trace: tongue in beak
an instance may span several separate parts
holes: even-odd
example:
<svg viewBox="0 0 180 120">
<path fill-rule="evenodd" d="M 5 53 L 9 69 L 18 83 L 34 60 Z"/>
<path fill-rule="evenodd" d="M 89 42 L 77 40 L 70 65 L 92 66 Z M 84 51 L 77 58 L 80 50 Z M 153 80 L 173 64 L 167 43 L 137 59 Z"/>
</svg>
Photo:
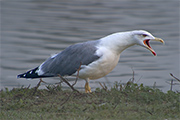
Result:
<svg viewBox="0 0 180 120">
<path fill-rule="evenodd" d="M 151 48 L 150 43 L 149 44 L 150 39 L 145 40 L 143 41 L 145 46 L 146 46 L 146 48 L 150 50 L 155 57 L 156 55 L 155 51 Z M 150 40 L 154 41 L 158 41 L 162 43 L 164 43 L 164 41 L 160 38 L 157 38 L 153 39 Z"/>
</svg>

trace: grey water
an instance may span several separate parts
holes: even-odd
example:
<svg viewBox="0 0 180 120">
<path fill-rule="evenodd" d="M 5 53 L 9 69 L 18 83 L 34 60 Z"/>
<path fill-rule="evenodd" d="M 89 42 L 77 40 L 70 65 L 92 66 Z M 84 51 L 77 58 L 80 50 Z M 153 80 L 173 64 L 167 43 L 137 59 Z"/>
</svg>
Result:
<svg viewBox="0 0 180 120">
<path fill-rule="evenodd" d="M 88 1 L 80 0 L 72 1 L 74 0 L 33 0 L 15 1 L 8 0 L 6 1 L 1 1 L 1 26 L 0 67 L 0 78 L 1 82 L 0 89 L 8 88 L 10 89 L 29 85 L 33 88 L 40 81 L 37 79 L 29 80 L 16 78 L 17 75 L 26 71 L 39 65 L 52 54 L 57 53 L 61 51 L 70 45 L 80 42 L 84 42 L 90 40 L 95 40 L 115 32 L 128 31 L 130 30 L 141 29 L 151 32 L 154 36 L 162 38 L 165 42 L 165 45 L 155 42 L 151 42 L 151 46 L 157 52 L 157 57 L 155 57 L 146 49 L 139 46 L 134 46 L 129 48 L 122 53 L 120 60 L 116 68 L 109 74 L 105 77 L 97 80 L 90 81 L 90 85 L 93 90 L 100 86 L 98 82 L 105 83 L 110 88 L 114 86 L 115 81 L 122 83 L 125 83 L 133 77 L 133 71 L 135 72 L 134 77 L 136 83 L 140 84 L 142 83 L 147 86 L 155 86 L 165 92 L 170 89 L 169 83 L 173 78 L 168 74 L 171 73 L 180 79 L 180 39 L 179 34 L 180 2 L 177 0 L 170 1 L 166 0 L 151 0 L 147 1 L 139 0 L 92 0 Z M 50 84 L 58 83 L 61 79 L 57 78 L 45 78 L 44 81 Z M 75 86 L 78 89 L 84 90 L 85 80 L 79 80 Z M 173 85 L 173 91 L 180 90 L 180 85 Z M 72 84 L 76 78 L 70 78 Z M 64 82 L 61 86 L 67 87 Z M 40 87 L 42 88 L 48 84 L 44 84 Z"/>
</svg>

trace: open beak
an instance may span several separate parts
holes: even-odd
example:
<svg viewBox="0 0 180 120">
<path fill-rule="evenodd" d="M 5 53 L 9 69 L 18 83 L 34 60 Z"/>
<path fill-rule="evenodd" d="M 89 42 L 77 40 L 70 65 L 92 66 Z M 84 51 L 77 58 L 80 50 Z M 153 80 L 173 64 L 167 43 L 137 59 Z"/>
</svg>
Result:
<svg viewBox="0 0 180 120">
<path fill-rule="evenodd" d="M 155 39 L 148 39 L 143 41 L 145 46 L 146 46 L 146 48 L 150 50 L 155 57 L 156 55 L 155 51 L 151 48 L 149 41 L 151 40 L 154 41 L 158 41 L 164 44 L 164 41 L 160 38 L 156 38 L 155 36 Z"/>
</svg>

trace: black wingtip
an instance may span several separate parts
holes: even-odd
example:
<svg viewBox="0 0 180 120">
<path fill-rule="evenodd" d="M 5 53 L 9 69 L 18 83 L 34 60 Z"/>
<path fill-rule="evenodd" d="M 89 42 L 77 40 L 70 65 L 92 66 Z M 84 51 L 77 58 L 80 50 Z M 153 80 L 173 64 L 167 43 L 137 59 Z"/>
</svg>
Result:
<svg viewBox="0 0 180 120">
<path fill-rule="evenodd" d="M 27 78 L 26 75 L 26 74 L 29 72 L 17 75 L 17 78 Z"/>
<path fill-rule="evenodd" d="M 37 78 L 50 77 L 54 77 L 54 75 L 41 75 L 39 76 L 37 72 L 36 72 L 38 68 L 39 67 L 37 67 L 33 69 L 28 71 L 25 73 L 17 75 L 17 78 L 31 78 L 29 79 Z"/>
<path fill-rule="evenodd" d="M 39 68 L 37 67 L 25 73 L 17 75 L 17 78 L 39 78 L 40 77 L 36 72 L 36 70 Z"/>
<path fill-rule="evenodd" d="M 21 74 L 17 75 L 17 79 L 22 78 L 22 76 L 24 75 Z"/>
</svg>

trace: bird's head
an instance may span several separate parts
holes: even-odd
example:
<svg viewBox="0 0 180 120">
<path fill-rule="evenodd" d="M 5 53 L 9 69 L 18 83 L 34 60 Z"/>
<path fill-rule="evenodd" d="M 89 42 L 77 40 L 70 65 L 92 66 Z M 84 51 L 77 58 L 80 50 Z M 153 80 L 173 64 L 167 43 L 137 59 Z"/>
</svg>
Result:
<svg viewBox="0 0 180 120">
<path fill-rule="evenodd" d="M 155 37 L 150 33 L 146 31 L 142 30 L 137 30 L 132 32 L 133 34 L 134 39 L 137 45 L 143 46 L 144 47 L 151 51 L 154 56 L 156 56 L 156 52 L 152 49 L 150 45 L 150 41 L 158 41 L 162 43 L 164 43 L 164 42 L 161 38 L 157 38 Z"/>
</svg>

